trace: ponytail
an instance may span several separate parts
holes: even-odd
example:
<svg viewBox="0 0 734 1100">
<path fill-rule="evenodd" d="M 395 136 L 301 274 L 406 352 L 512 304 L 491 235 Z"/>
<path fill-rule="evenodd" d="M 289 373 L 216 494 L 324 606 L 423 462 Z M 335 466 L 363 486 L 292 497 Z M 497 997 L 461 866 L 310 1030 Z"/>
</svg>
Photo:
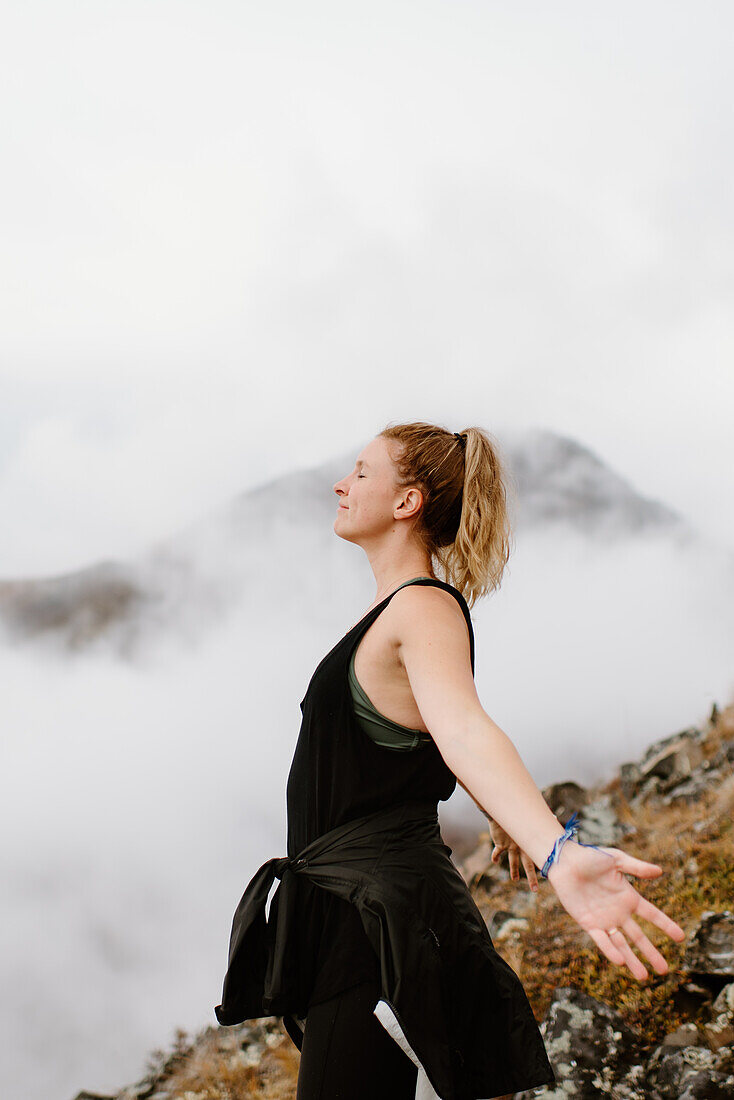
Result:
<svg viewBox="0 0 734 1100">
<path fill-rule="evenodd" d="M 508 491 L 516 491 L 497 442 L 481 428 L 470 427 L 459 433 L 452 433 L 441 427 L 422 422 L 387 425 L 379 435 L 400 445 L 392 451 L 398 487 L 416 486 L 422 491 L 424 502 L 416 533 L 430 557 L 435 574 L 459 590 L 471 609 L 477 599 L 499 588 L 513 540 L 508 511 Z"/>
</svg>

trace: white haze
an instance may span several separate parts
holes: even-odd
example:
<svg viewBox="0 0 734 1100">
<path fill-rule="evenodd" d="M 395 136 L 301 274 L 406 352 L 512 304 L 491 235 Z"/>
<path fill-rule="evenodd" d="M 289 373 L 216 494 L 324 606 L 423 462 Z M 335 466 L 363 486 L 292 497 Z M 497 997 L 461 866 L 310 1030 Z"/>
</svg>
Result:
<svg viewBox="0 0 734 1100">
<path fill-rule="evenodd" d="M 640 490 L 678 509 L 702 532 L 734 547 L 732 236 L 731 4 L 446 3 L 379 0 L 364 5 L 130 0 L 117 7 L 84 0 L 9 4 L 0 36 L 2 175 L 0 274 L 4 306 L 0 339 L 0 579 L 58 573 L 110 557 L 124 561 L 247 488 L 360 446 L 390 419 L 427 419 L 453 427 L 541 424 L 586 443 Z M 81 1087 L 109 1093 L 141 1073 L 147 1051 L 172 1039 L 174 1028 L 215 1024 L 232 913 L 246 883 L 265 859 L 285 851 L 285 781 L 300 721 L 299 703 L 314 666 L 374 598 L 362 552 L 333 538 L 330 522 L 297 512 L 267 554 L 204 526 L 207 584 L 187 603 L 188 565 L 201 550 L 182 544 L 167 566 L 167 599 L 180 618 L 139 617 L 139 647 L 125 660 L 108 637 L 88 652 L 0 633 L 3 950 L 0 963 L 2 1094 L 14 1100 L 69 1100 Z M 601 779 L 656 738 L 705 720 L 713 702 L 728 702 L 734 689 L 731 552 L 707 542 L 617 528 L 594 540 L 566 526 L 536 524 L 522 533 L 499 595 L 476 608 L 477 684 L 486 710 L 515 741 L 537 782 Z M 483 823 L 460 787 L 441 820 Z"/>
<path fill-rule="evenodd" d="M 590 444 L 616 469 L 692 518 L 698 528 L 734 545 L 732 227 L 731 43 L 734 9 L 728 2 L 564 3 L 378 0 L 369 3 L 134 0 L 116 6 L 83 0 L 27 0 L 4 6 L 0 38 L 2 173 L 0 276 L 4 305 L 0 338 L 0 516 L 0 577 L 75 568 L 107 555 L 129 554 L 262 478 L 316 462 L 369 436 L 391 418 L 426 418 L 463 428 L 474 401 L 488 412 L 488 423 L 542 424 Z"/>
<path fill-rule="evenodd" d="M 263 860 L 285 852 L 285 782 L 300 722 L 299 703 L 318 660 L 361 615 L 375 594 L 362 551 L 337 539 L 296 482 L 279 484 L 290 517 L 264 555 L 253 556 L 261 531 L 240 552 L 248 574 L 246 598 L 234 580 L 227 608 L 187 622 L 185 629 L 156 630 L 146 621 L 135 653 L 126 661 L 105 644 L 74 655 L 48 642 L 5 643 L 0 653 L 3 688 L 2 855 L 6 930 L 1 979 L 4 996 L 0 1031 L 12 1071 L 4 1093 L 25 1100 L 69 1100 L 79 1088 L 108 1092 L 141 1075 L 148 1051 L 171 1042 L 176 1026 L 192 1030 L 216 1020 L 232 913 L 244 888 Z M 692 538 L 680 542 L 663 528 L 653 536 L 613 530 L 599 540 L 563 524 L 522 527 L 500 592 L 473 610 L 477 644 L 476 681 L 485 710 L 510 734 L 539 785 L 566 778 L 586 782 L 603 778 L 653 740 L 706 719 L 713 701 L 728 702 L 734 688 L 734 640 L 728 608 L 734 594 L 732 555 Z M 221 577 L 234 576 L 235 543 L 208 519 L 185 553 L 221 563 Z M 441 822 L 484 823 L 461 788 L 441 810 Z M 324 479 L 323 508 L 331 508 L 331 479 Z"/>
</svg>

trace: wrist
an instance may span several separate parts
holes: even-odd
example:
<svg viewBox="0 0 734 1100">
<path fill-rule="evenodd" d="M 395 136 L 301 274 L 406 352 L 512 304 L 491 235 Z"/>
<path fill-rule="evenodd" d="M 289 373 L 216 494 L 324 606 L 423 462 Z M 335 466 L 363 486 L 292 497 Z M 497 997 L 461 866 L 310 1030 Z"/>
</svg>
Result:
<svg viewBox="0 0 734 1100">
<path fill-rule="evenodd" d="M 576 839 L 579 827 L 577 820 L 577 813 L 573 813 L 564 827 L 557 837 L 543 864 L 539 865 L 541 877 L 545 878 L 549 878 L 550 872 L 557 864 L 563 849 L 568 842 Z"/>
<path fill-rule="evenodd" d="M 563 846 L 561 851 L 556 857 L 545 877 L 552 884 L 564 877 L 566 873 L 572 870 L 576 855 L 580 846 L 578 841 L 574 838 L 569 838 Z"/>
</svg>

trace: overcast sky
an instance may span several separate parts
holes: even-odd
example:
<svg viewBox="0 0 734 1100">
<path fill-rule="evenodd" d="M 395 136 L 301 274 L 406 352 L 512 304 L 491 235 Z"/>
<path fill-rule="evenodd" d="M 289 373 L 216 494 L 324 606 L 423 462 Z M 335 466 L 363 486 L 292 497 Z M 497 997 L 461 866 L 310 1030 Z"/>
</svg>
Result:
<svg viewBox="0 0 734 1100">
<path fill-rule="evenodd" d="M 524 425 L 558 430 L 586 444 L 641 491 L 676 507 L 707 535 L 734 549 L 734 286 L 732 6 L 729 2 L 540 2 L 476 0 L 333 0 L 10 0 L 0 28 L 0 578 L 61 572 L 111 556 L 126 557 L 268 478 L 358 449 L 390 420 L 428 418 L 454 430 L 478 423 L 498 435 Z M 284 778 L 299 713 L 295 701 L 334 623 L 294 617 L 281 601 L 252 638 L 251 609 L 242 607 L 192 655 L 168 662 L 168 643 L 139 671 L 102 653 L 64 662 L 10 646 L 3 651 L 9 787 L 1 800 L 10 828 L 26 814 L 23 848 L 6 845 L 3 881 L 10 885 L 13 950 L 2 961 L 6 1001 L 0 1031 L 19 1066 L 14 1082 L 30 1100 L 119 1087 L 154 1045 L 167 1045 L 173 1026 L 212 1023 L 232 911 L 248 869 L 281 850 Z M 583 779 L 728 701 L 731 642 L 724 569 L 706 549 L 685 550 L 638 538 L 591 556 L 567 533 L 525 540 L 485 636 L 486 703 L 518 743 L 539 779 Z M 269 654 L 288 636 L 290 691 L 271 692 Z M 589 645 L 589 608 L 605 626 Z M 27 818 L 29 784 L 41 809 Z M 251 741 L 266 717 L 272 736 Z"/>
<path fill-rule="evenodd" d="M 477 422 L 500 435 L 505 426 L 539 425 L 572 434 L 649 494 L 668 501 L 714 537 L 734 546 L 732 149 L 732 5 L 725 3 L 371 2 L 367 4 L 157 0 L 24 2 L 6 6 L 0 38 L 1 235 L 0 264 L 0 577 L 56 572 L 136 550 L 260 480 L 351 448 L 355 452 L 390 419 L 431 419 L 456 430 Z"/>
</svg>

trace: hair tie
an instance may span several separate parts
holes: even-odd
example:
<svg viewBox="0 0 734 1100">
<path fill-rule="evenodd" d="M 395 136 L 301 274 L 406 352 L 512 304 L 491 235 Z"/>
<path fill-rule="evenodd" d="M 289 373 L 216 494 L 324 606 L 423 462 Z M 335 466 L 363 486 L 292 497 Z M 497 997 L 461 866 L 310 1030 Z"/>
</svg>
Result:
<svg viewBox="0 0 734 1100">
<path fill-rule="evenodd" d="M 463 450 L 464 446 L 465 448 L 466 440 L 465 436 L 458 432 L 453 433 L 455 437 L 459 442 Z"/>
</svg>

